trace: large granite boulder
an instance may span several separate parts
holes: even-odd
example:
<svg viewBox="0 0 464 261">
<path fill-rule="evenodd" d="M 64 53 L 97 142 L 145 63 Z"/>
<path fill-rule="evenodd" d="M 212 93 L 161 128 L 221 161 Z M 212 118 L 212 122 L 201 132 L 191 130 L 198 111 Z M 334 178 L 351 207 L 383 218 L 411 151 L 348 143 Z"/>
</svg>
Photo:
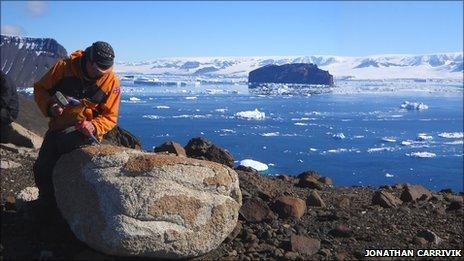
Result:
<svg viewBox="0 0 464 261">
<path fill-rule="evenodd" d="M 185 145 L 185 150 L 188 157 L 207 160 L 217 162 L 228 166 L 233 168 L 234 163 L 234 159 L 232 155 L 226 150 L 217 146 L 206 139 L 202 137 L 198 137 L 190 140 L 186 146 Z"/>
<path fill-rule="evenodd" d="M 170 155 L 163 155 L 118 147 L 102 145 L 103 146 L 90 146 L 75 150 L 61 157 L 56 166 L 53 175 L 57 205 L 76 237 L 95 249 L 110 255 L 167 258 L 182 258 L 202 255 L 216 248 L 233 230 L 236 225 L 242 200 L 237 173 L 228 167 L 217 163 Z"/>
<path fill-rule="evenodd" d="M 333 77 L 329 72 L 319 69 L 315 64 L 301 63 L 292 63 L 294 64 L 274 65 L 268 65 L 254 70 L 249 73 L 248 80 L 251 87 L 264 83 L 278 83 L 297 84 L 332 85 L 334 84 Z"/>
</svg>

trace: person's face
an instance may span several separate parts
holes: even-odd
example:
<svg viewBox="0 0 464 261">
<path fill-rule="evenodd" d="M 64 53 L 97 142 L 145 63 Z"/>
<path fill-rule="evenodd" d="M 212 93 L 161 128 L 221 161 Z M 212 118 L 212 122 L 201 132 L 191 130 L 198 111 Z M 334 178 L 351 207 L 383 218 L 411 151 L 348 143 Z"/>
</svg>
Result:
<svg viewBox="0 0 464 261">
<path fill-rule="evenodd" d="M 111 71 L 112 67 L 109 68 L 105 70 L 100 69 L 96 64 L 96 63 L 89 60 L 88 60 L 86 64 L 86 69 L 89 76 L 94 79 L 97 78 L 99 78 L 108 73 Z"/>
</svg>

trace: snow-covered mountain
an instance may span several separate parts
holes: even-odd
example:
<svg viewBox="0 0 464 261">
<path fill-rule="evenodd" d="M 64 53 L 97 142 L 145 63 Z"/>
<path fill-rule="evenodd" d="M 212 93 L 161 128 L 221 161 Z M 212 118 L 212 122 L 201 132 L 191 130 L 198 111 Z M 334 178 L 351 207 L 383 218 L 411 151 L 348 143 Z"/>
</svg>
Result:
<svg viewBox="0 0 464 261">
<path fill-rule="evenodd" d="M 2 71 L 10 76 L 17 86 L 32 86 L 34 82 L 41 78 L 55 63 L 57 60 L 65 58 L 67 55 L 66 49 L 55 40 L 50 38 L 38 38 L 1 35 L 0 48 L 1 57 L 0 58 L 0 68 Z"/>
<path fill-rule="evenodd" d="M 117 62 L 115 66 L 116 72 L 130 74 L 150 74 L 183 75 L 242 77 L 247 77 L 249 72 L 260 67 L 270 64 L 280 65 L 290 63 L 313 63 L 323 70 L 327 70 L 337 78 L 351 77 L 355 79 L 383 79 L 406 78 L 416 78 L 463 79 L 463 53 L 444 53 L 442 54 L 414 55 L 377 55 L 361 57 L 332 56 L 328 55 L 306 56 L 283 56 L 261 57 L 196 57 L 174 58 L 162 58 L 149 61 L 133 62 Z"/>
</svg>

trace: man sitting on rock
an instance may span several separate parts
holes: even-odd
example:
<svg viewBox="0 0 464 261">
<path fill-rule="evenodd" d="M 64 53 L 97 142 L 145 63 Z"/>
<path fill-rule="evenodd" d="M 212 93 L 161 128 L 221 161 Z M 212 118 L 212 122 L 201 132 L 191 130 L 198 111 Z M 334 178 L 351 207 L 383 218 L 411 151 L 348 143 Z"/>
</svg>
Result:
<svg viewBox="0 0 464 261">
<path fill-rule="evenodd" d="M 34 85 L 34 94 L 36 103 L 44 115 L 50 118 L 49 129 L 45 135 L 44 140 L 33 168 L 35 182 L 39 190 L 39 208 L 43 218 L 51 212 L 56 211 L 56 205 L 52 175 L 54 167 L 60 156 L 84 145 L 89 145 L 102 139 L 103 135 L 116 126 L 120 101 L 120 83 L 113 70 L 114 52 L 112 47 L 106 42 L 99 41 L 94 43 L 84 51 L 80 50 L 71 53 L 70 57 L 59 61 Z M 61 92 L 69 102 L 67 105 L 56 98 L 56 92 Z"/>
</svg>

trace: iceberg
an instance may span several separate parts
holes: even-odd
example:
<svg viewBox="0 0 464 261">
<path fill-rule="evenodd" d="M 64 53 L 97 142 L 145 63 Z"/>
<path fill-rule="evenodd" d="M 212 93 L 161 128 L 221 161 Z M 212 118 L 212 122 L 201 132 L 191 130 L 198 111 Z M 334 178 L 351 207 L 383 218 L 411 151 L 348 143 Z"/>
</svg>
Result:
<svg viewBox="0 0 464 261">
<path fill-rule="evenodd" d="M 405 140 L 407 141 L 403 141 L 402 140 L 401 145 L 406 146 L 412 145 L 413 143 L 413 141 L 409 140 Z"/>
<path fill-rule="evenodd" d="M 136 97 L 130 97 L 129 100 L 132 101 L 140 101 L 140 99 Z"/>
<path fill-rule="evenodd" d="M 444 138 L 453 139 L 463 139 L 464 137 L 464 132 L 451 132 L 453 133 L 447 132 L 442 132 L 444 133 L 440 133 L 437 135 Z"/>
<path fill-rule="evenodd" d="M 265 118 L 265 113 L 263 112 L 261 112 L 257 109 L 253 110 L 255 111 L 243 111 L 235 113 L 234 117 L 241 118 L 249 120 L 264 120 Z"/>
<path fill-rule="evenodd" d="M 428 109 L 428 106 L 421 102 L 420 103 L 416 102 L 413 102 L 405 101 L 399 106 L 403 109 L 412 110 L 424 110 Z"/>
<path fill-rule="evenodd" d="M 160 105 L 155 107 L 157 108 L 155 109 L 168 109 L 171 107 L 167 106 Z"/>
<path fill-rule="evenodd" d="M 385 177 L 390 178 L 394 177 L 395 176 L 389 173 L 387 173 L 386 172 Z"/>
<path fill-rule="evenodd" d="M 245 159 L 240 161 L 239 165 L 247 167 L 250 167 L 258 171 L 266 171 L 268 168 L 269 167 L 265 164 L 258 161 L 257 161 L 250 159 Z"/>
</svg>

